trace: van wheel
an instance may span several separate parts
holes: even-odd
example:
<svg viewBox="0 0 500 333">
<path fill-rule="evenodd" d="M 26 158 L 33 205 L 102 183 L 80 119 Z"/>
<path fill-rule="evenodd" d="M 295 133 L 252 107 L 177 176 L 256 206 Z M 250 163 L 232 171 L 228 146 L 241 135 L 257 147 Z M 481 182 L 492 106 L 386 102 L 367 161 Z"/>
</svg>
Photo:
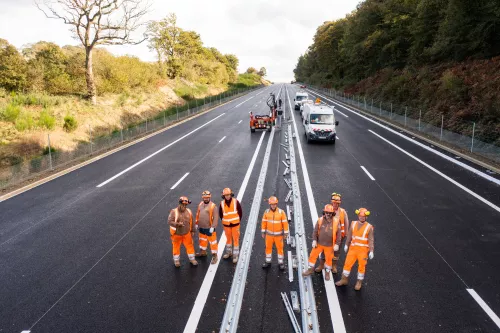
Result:
<svg viewBox="0 0 500 333">
<path fill-rule="evenodd" d="M 336 141 L 335 138 L 332 142 L 332 145 L 335 145 Z"/>
<path fill-rule="evenodd" d="M 256 132 L 254 131 L 256 130 L 251 128 L 250 130 L 252 133 Z"/>
<path fill-rule="evenodd" d="M 308 144 L 311 144 L 312 141 L 309 136 L 308 137 L 306 133 L 306 140 Z"/>
</svg>

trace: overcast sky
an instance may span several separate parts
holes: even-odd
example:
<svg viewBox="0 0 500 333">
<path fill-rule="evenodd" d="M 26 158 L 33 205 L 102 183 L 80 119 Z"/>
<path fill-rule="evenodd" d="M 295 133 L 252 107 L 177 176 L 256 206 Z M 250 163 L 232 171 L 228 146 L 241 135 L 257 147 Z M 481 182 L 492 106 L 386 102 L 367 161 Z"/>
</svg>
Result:
<svg viewBox="0 0 500 333">
<path fill-rule="evenodd" d="M 185 30 L 193 30 L 200 34 L 205 46 L 218 48 L 222 53 L 233 53 L 240 59 L 239 71 L 242 72 L 251 66 L 258 68 L 262 66 L 266 67 L 269 79 L 276 82 L 285 82 L 293 79 L 293 73 L 298 57 L 303 54 L 312 41 L 316 28 L 324 22 L 338 19 L 353 11 L 360 0 L 314 0 L 308 1 L 300 0 L 218 0 L 214 1 L 200 0 L 180 0 L 176 1 L 150 0 L 152 4 L 151 9 L 145 20 L 159 20 L 172 11 L 178 18 L 178 25 Z M 48 19 L 34 5 L 33 0 L 0 0 L 0 37 L 19 48 L 26 44 L 44 40 L 63 45 L 78 45 L 77 41 L 72 38 L 67 26 L 57 20 Z M 147 61 L 155 61 L 155 54 L 149 51 L 146 42 L 141 45 L 106 47 L 115 54 L 131 54 Z"/>
</svg>

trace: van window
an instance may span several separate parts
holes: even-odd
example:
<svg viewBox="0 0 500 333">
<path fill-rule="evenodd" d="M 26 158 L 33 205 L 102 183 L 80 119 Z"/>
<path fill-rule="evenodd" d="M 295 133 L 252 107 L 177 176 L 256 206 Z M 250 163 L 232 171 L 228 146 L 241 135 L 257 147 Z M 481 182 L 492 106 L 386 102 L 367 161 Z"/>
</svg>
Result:
<svg viewBox="0 0 500 333">
<path fill-rule="evenodd" d="M 307 96 L 296 96 L 296 101 L 301 101 L 307 99 Z"/>
<path fill-rule="evenodd" d="M 333 115 L 325 114 L 311 114 L 310 117 L 310 123 L 313 124 L 318 124 L 333 125 L 334 121 L 334 119 Z"/>
</svg>

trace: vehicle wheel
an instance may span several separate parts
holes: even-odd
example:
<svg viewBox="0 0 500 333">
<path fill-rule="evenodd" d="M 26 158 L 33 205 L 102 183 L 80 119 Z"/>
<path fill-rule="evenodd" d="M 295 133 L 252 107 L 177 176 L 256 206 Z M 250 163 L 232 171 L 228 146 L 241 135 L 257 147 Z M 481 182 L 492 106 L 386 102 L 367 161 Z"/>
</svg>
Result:
<svg viewBox="0 0 500 333">
<path fill-rule="evenodd" d="M 269 132 L 271 132 L 272 128 L 270 127 L 266 130 Z"/>
<path fill-rule="evenodd" d="M 311 144 L 312 141 L 309 136 L 308 137 L 306 133 L 306 140 L 308 144 Z"/>
<path fill-rule="evenodd" d="M 250 129 L 253 134 L 255 131 L 255 129 L 251 129 L 253 128 Z"/>
<path fill-rule="evenodd" d="M 336 140 L 335 139 L 331 142 L 334 146 L 336 142 Z"/>
</svg>

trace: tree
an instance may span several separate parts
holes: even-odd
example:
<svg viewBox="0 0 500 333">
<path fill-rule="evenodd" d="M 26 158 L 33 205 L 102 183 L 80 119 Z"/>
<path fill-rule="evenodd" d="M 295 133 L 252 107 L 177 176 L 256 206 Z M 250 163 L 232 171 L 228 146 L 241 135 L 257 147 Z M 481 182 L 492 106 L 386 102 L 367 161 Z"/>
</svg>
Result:
<svg viewBox="0 0 500 333">
<path fill-rule="evenodd" d="M 167 73 L 169 77 L 174 78 L 179 74 L 179 66 L 176 61 L 177 59 L 177 45 L 179 42 L 179 38 L 181 30 L 177 25 L 177 19 L 176 14 L 172 13 L 160 21 L 153 21 L 148 24 L 149 48 L 157 53 L 160 71 L 163 75 L 163 62 L 165 61 L 167 65 L 168 71 Z"/>
<path fill-rule="evenodd" d="M 4 39 L 0 39 L 0 86 L 10 91 L 15 91 L 23 89 L 26 83 L 26 62 L 22 56 L 15 47 L 11 45 Z"/>
<path fill-rule="evenodd" d="M 93 71 L 93 63 L 92 52 L 95 46 L 100 45 L 113 45 L 138 44 L 144 41 L 146 37 L 136 40 L 131 35 L 142 25 L 141 21 L 142 17 L 146 14 L 149 4 L 139 0 L 36 0 L 37 7 L 49 18 L 61 19 L 66 24 L 71 26 L 71 30 L 84 47 L 86 56 L 85 61 L 87 90 L 88 98 L 96 105 L 96 88 Z"/>
<path fill-rule="evenodd" d="M 251 74 L 256 74 L 257 72 L 257 70 L 253 67 L 249 67 L 246 72 L 246 73 Z"/>
<path fill-rule="evenodd" d="M 266 76 L 267 74 L 266 68 L 265 67 L 261 67 L 257 74 L 262 77 Z"/>
</svg>

